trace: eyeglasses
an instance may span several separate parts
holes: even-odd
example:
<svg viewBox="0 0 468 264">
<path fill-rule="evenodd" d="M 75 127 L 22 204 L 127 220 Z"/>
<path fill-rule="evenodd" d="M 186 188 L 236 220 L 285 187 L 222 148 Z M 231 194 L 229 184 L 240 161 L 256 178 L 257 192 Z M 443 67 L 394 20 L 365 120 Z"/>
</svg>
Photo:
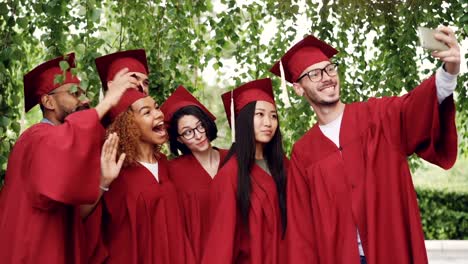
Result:
<svg viewBox="0 0 468 264">
<path fill-rule="evenodd" d="M 196 127 L 192 129 L 188 129 L 184 131 L 180 134 L 178 135 L 183 137 L 187 140 L 193 139 L 195 136 L 195 130 L 199 132 L 200 133 L 205 133 L 206 131 L 206 130 L 202 123 L 199 123 Z"/>
<path fill-rule="evenodd" d="M 322 80 L 323 76 L 323 72 L 325 72 L 331 77 L 336 76 L 338 72 L 337 70 L 338 68 L 338 64 L 336 63 L 331 63 L 321 69 L 313 69 L 299 77 L 296 82 L 298 82 L 307 75 L 311 82 L 318 82 Z"/>
<path fill-rule="evenodd" d="M 54 91 L 48 93 L 48 95 L 51 95 L 59 93 L 64 93 L 64 92 L 69 94 L 73 96 L 78 99 L 83 95 L 85 95 L 85 92 L 81 89 L 79 88 L 75 90 L 77 91 L 71 92 L 70 90 L 66 90 Z"/>
</svg>

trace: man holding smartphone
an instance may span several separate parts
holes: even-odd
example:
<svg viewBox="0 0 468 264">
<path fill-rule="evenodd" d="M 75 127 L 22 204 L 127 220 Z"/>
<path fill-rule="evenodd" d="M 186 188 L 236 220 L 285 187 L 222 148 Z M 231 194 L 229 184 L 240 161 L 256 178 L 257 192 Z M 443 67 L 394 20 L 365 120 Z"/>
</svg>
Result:
<svg viewBox="0 0 468 264">
<path fill-rule="evenodd" d="M 288 246 L 288 263 L 309 263 L 332 264 L 340 263 L 417 264 L 428 262 L 417 201 L 407 160 L 408 156 L 415 153 L 424 159 L 448 170 L 455 162 L 457 153 L 457 137 L 455 123 L 455 108 L 452 94 L 456 86 L 456 77 L 460 69 L 460 50 L 453 31 L 447 27 L 441 27 L 435 37 L 450 48 L 445 51 L 434 51 L 431 55 L 444 63 L 435 74 L 408 93 L 400 97 L 372 98 L 366 102 L 344 104 L 340 99 L 340 88 L 337 65 L 329 60 L 339 51 L 311 35 L 292 47 L 281 59 L 284 70 L 284 78 L 293 85 L 295 92 L 300 96 L 304 96 L 316 113 L 318 122 L 293 146 L 287 189 L 288 224 L 286 235 Z M 275 75 L 281 76 L 280 61 L 271 70 Z"/>
</svg>

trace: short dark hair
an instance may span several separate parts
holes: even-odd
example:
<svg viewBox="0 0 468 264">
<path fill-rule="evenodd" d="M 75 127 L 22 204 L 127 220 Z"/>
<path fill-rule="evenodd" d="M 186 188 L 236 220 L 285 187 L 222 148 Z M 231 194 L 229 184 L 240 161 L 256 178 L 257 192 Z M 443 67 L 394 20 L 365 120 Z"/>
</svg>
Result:
<svg viewBox="0 0 468 264">
<path fill-rule="evenodd" d="M 182 143 L 177 140 L 179 136 L 178 129 L 178 122 L 182 117 L 187 115 L 191 115 L 199 119 L 204 128 L 205 128 L 207 137 L 210 142 L 217 138 L 217 127 L 214 121 L 202 110 L 198 106 L 189 105 L 181 108 L 174 113 L 169 123 L 169 130 L 168 128 L 169 135 L 169 139 L 170 149 L 171 153 L 175 156 L 180 156 L 179 150 L 183 154 L 187 154 L 191 152 L 186 145 Z"/>
</svg>

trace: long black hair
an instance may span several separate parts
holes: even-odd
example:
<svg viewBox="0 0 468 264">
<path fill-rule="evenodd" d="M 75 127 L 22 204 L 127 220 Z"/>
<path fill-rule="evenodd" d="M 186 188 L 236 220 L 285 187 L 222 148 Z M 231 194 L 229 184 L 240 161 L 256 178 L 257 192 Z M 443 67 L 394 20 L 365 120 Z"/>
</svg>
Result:
<svg viewBox="0 0 468 264">
<path fill-rule="evenodd" d="M 255 148 L 256 144 L 254 132 L 254 117 L 256 105 L 256 101 L 250 103 L 243 107 L 236 118 L 236 131 L 235 142 L 230 149 L 222 164 L 223 166 L 235 153 L 237 157 L 238 171 L 237 175 L 238 179 L 237 197 L 238 207 L 240 211 L 242 220 L 247 224 L 250 207 L 251 181 L 250 173 L 255 161 Z M 278 121 L 278 127 L 272 139 L 264 147 L 264 153 L 271 175 L 275 181 L 278 197 L 282 227 L 282 236 L 284 237 L 287 224 L 286 211 L 286 171 L 284 165 L 284 152 L 282 144 L 282 138 L 279 126 L 279 119 Z"/>
<path fill-rule="evenodd" d="M 184 154 L 192 153 L 187 146 L 177 140 L 179 136 L 178 129 L 178 123 L 181 117 L 188 115 L 191 115 L 199 119 L 206 132 L 205 132 L 207 137 L 210 142 L 217 138 L 217 128 L 215 122 L 202 110 L 196 106 L 190 105 L 181 108 L 174 113 L 170 121 L 168 130 L 169 136 L 170 152 L 175 156 L 179 156 L 179 150 Z"/>
</svg>

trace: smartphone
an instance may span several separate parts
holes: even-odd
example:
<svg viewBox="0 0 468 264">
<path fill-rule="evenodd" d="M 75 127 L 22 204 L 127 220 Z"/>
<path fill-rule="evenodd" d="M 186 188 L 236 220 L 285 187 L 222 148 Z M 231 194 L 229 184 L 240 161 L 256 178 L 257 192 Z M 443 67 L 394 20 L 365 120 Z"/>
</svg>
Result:
<svg viewBox="0 0 468 264">
<path fill-rule="evenodd" d="M 432 50 L 443 51 L 448 50 L 449 48 L 445 43 L 435 39 L 434 36 L 435 33 L 440 32 L 436 30 L 423 27 L 418 27 L 418 34 L 420 41 L 421 46 L 426 49 Z"/>
</svg>

